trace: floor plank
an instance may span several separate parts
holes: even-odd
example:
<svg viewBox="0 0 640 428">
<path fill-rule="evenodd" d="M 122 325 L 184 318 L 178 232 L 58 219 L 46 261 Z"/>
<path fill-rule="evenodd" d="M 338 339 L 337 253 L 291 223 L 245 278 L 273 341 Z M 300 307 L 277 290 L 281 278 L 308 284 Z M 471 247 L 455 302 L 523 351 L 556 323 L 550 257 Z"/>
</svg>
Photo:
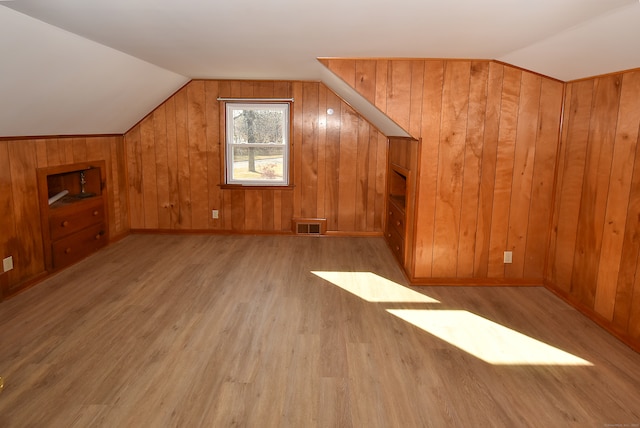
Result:
<svg viewBox="0 0 640 428">
<path fill-rule="evenodd" d="M 339 427 L 598 426 L 640 423 L 640 356 L 541 287 L 409 287 L 382 238 L 345 238 L 341 237 L 132 235 L 50 278 L 30 290 L 0 304 L 0 373 L 6 385 L 0 395 L 0 427 L 136 426 L 177 427 L 244 426 L 255 427 Z M 435 330 L 444 315 L 476 321 L 464 324 L 439 325 L 441 330 L 466 339 L 470 347 L 494 346 L 503 357 L 530 338 L 555 353 L 560 351 L 585 364 L 577 365 L 555 362 L 489 362 L 479 353 L 469 353 Z M 397 314 L 423 314 L 426 324 L 408 322 Z M 488 324 L 490 336 L 478 336 L 477 328 Z"/>
</svg>

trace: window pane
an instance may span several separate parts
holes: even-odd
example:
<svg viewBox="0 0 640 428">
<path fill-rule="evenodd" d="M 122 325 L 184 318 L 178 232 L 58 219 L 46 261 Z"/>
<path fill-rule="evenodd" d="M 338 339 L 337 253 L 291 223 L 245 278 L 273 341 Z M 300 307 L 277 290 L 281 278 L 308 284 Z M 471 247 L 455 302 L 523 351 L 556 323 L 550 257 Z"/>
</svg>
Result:
<svg viewBox="0 0 640 428">
<path fill-rule="evenodd" d="M 233 166 L 232 173 L 232 181 L 253 181 L 276 182 L 283 182 L 284 175 L 283 171 L 284 159 L 284 146 L 255 147 L 244 147 L 234 146 L 232 162 Z"/>
<path fill-rule="evenodd" d="M 280 145 L 285 144 L 284 138 L 285 138 L 284 132 L 286 128 L 286 123 L 285 110 L 281 108 L 278 109 L 261 107 L 240 106 L 232 108 L 233 128 L 233 144 L 276 144 Z"/>
</svg>

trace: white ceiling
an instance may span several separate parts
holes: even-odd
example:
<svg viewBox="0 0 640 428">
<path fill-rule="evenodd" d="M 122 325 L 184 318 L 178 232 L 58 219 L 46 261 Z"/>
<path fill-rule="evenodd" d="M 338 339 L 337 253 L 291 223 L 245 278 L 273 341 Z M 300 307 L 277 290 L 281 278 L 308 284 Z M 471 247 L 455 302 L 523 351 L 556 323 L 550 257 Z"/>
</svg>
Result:
<svg viewBox="0 0 640 428">
<path fill-rule="evenodd" d="M 640 3 L 636 0 L 318 0 L 243 0 L 223 1 L 201 0 L 0 0 L 0 35 L 0 136 L 83 133 L 122 133 L 190 78 L 297 79 L 321 80 L 327 77 L 316 57 L 366 57 L 469 58 L 496 59 L 566 81 L 640 66 Z M 5 115 L 18 105 L 20 114 L 7 121 Z M 20 120 L 27 109 L 34 113 L 32 118 Z M 64 124 L 56 128 L 52 122 Z"/>
</svg>

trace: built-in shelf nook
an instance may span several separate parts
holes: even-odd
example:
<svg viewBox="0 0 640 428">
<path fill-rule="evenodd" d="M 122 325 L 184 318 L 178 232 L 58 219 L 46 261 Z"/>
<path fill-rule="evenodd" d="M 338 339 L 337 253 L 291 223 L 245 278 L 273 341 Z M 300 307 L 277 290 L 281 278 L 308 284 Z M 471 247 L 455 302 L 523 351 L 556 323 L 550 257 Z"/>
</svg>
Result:
<svg viewBox="0 0 640 428">
<path fill-rule="evenodd" d="M 69 265 L 85 257 L 106 245 L 108 241 L 108 223 L 106 219 L 105 164 L 103 160 L 94 162 L 81 163 L 38 169 L 37 173 L 45 260 L 45 267 L 49 272 Z"/>
</svg>

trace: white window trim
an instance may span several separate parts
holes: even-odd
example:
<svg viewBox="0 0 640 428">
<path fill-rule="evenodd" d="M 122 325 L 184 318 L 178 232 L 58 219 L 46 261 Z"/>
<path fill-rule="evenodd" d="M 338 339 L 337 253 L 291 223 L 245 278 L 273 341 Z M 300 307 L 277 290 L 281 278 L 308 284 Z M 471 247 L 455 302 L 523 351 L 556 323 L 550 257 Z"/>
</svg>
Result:
<svg viewBox="0 0 640 428">
<path fill-rule="evenodd" d="M 244 100 L 241 102 L 232 102 L 226 101 L 225 106 L 225 184 L 236 185 L 264 187 L 275 186 L 289 186 L 290 154 L 291 149 L 290 134 L 290 125 L 291 103 L 287 101 L 266 102 L 250 100 Z M 251 108 L 255 107 L 280 109 L 284 111 L 284 122 L 283 137 L 285 144 L 273 146 L 283 146 L 283 176 L 282 180 L 259 180 L 233 179 L 233 148 L 240 145 L 233 144 L 233 121 L 228 119 L 232 116 L 232 110 L 240 107 Z M 257 143 L 253 144 L 243 143 L 241 147 L 265 147 L 265 143 Z"/>
</svg>

